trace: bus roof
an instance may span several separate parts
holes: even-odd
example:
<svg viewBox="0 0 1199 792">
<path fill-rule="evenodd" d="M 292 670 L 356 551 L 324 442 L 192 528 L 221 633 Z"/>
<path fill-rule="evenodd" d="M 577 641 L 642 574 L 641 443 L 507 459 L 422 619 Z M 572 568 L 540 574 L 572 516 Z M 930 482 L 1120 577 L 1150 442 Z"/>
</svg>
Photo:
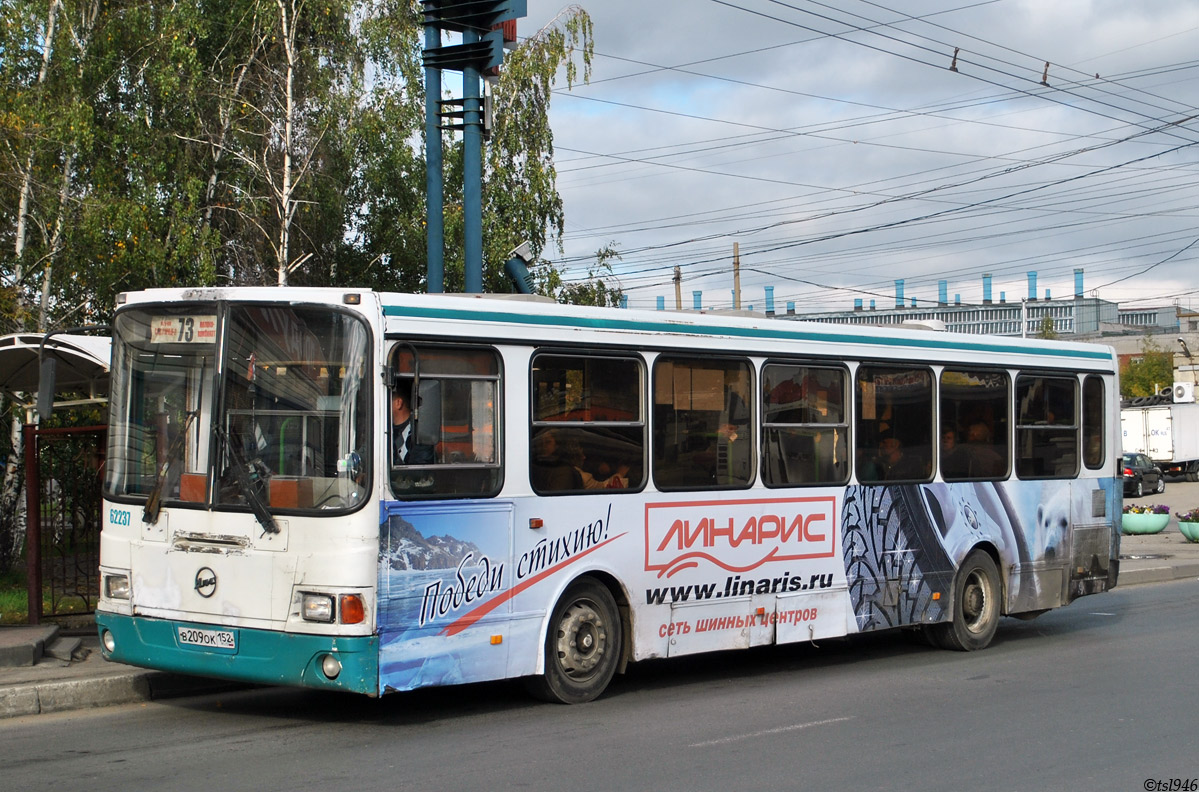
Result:
<svg viewBox="0 0 1199 792">
<path fill-rule="evenodd" d="M 565 305 L 524 295 L 375 293 L 368 290 L 296 287 L 219 287 L 211 288 L 157 289 L 122 294 L 125 304 L 228 300 L 343 305 L 359 299 L 363 310 L 382 312 L 386 334 L 430 334 L 543 343 L 548 337 L 565 344 L 586 342 L 597 334 L 615 344 L 653 348 L 692 347 L 700 338 L 723 339 L 741 342 L 731 353 L 782 354 L 789 344 L 802 344 L 806 353 L 855 357 L 901 357 L 907 352 L 924 360 L 1001 363 L 1023 356 L 1025 365 L 1038 360 L 1047 366 L 1084 365 L 1088 368 L 1115 371 L 1116 355 L 1111 346 L 1081 342 L 1020 338 L 873 326 L 850 326 L 713 312 L 626 309 Z M 447 333 L 445 323 L 453 324 L 457 330 Z"/>
</svg>

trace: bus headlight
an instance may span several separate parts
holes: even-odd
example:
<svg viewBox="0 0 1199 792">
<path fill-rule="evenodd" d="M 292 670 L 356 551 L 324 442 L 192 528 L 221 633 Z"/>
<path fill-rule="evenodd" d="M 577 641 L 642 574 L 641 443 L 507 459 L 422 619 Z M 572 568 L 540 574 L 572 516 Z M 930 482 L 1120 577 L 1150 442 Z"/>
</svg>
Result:
<svg viewBox="0 0 1199 792">
<path fill-rule="evenodd" d="M 130 599 L 130 590 L 129 579 L 127 575 L 106 575 L 104 579 L 104 588 L 105 596 L 110 599 L 121 599 L 126 600 Z"/>
<path fill-rule="evenodd" d="M 330 623 L 334 621 L 334 601 L 332 595 L 312 593 L 303 593 L 302 598 L 302 618 L 307 621 Z"/>
</svg>

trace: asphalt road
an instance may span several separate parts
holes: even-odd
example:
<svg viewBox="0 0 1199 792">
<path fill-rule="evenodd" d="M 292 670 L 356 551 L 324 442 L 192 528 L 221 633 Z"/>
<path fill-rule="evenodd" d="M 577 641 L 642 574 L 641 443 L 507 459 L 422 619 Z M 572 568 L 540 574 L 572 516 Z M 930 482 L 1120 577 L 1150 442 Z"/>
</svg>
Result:
<svg viewBox="0 0 1199 792">
<path fill-rule="evenodd" d="M 1199 710 L 1194 651 L 1199 628 L 1199 580 L 1136 587 L 1083 599 L 1031 622 L 1005 619 L 991 648 L 973 655 L 930 649 L 901 634 L 822 642 L 820 647 L 782 647 L 638 664 L 595 703 L 573 707 L 533 703 L 516 683 L 489 684 L 395 695 L 378 700 L 275 689 L 0 721 L 0 765 L 4 789 L 71 788 L 94 790 L 516 790 L 690 790 L 1049 789 L 1138 790 L 1149 780 L 1199 778 L 1195 715 Z"/>
</svg>

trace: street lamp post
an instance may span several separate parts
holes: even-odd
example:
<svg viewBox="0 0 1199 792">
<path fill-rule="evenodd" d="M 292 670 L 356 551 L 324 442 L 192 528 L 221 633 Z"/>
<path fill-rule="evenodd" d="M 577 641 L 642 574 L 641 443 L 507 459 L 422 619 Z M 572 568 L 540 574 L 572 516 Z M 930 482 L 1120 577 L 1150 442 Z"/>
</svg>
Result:
<svg viewBox="0 0 1199 792">
<path fill-rule="evenodd" d="M 1180 337 L 1177 340 L 1181 348 L 1184 355 L 1188 360 L 1188 366 L 1192 375 L 1192 384 L 1196 383 L 1196 373 L 1192 354 L 1188 347 L 1184 338 Z"/>
</svg>

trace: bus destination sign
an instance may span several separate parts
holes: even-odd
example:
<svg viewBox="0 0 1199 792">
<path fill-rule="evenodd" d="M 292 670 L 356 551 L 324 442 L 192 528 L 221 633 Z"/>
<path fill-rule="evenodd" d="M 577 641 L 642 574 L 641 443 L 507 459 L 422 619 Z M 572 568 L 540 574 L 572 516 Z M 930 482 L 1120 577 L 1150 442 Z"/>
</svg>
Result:
<svg viewBox="0 0 1199 792">
<path fill-rule="evenodd" d="M 150 343 L 214 343 L 216 338 L 216 315 L 196 315 L 194 316 L 164 316 L 154 317 L 151 322 L 150 333 Z"/>
</svg>

